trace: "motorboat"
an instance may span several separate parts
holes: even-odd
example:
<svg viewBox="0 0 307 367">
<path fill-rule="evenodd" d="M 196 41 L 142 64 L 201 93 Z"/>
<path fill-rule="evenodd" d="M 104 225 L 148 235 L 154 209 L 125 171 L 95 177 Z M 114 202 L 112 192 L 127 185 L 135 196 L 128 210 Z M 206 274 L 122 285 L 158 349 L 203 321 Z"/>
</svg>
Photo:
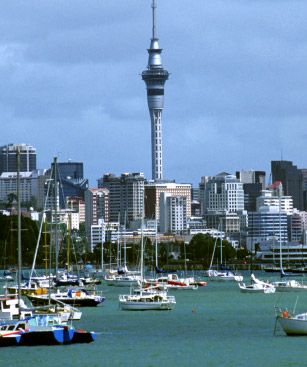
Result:
<svg viewBox="0 0 307 367">
<path fill-rule="evenodd" d="M 261 293 L 270 294 L 275 293 L 276 289 L 272 284 L 260 280 L 255 277 L 254 274 L 251 274 L 251 284 L 247 285 L 245 283 L 241 282 L 238 283 L 239 288 L 242 293 Z"/>
</svg>

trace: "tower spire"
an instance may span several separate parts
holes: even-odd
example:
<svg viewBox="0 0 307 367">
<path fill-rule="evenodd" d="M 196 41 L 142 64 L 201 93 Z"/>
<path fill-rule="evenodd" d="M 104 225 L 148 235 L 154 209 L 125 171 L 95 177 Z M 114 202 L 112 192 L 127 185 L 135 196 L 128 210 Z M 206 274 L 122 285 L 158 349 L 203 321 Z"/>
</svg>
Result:
<svg viewBox="0 0 307 367">
<path fill-rule="evenodd" d="M 152 39 L 156 39 L 156 17 L 155 12 L 157 5 L 156 6 L 156 1 L 154 0 L 152 0 Z"/>
<path fill-rule="evenodd" d="M 164 85 L 169 76 L 168 71 L 163 68 L 161 56 L 162 50 L 159 46 L 157 37 L 156 36 L 156 0 L 152 0 L 152 36 L 148 53 L 149 55 L 147 69 L 142 72 L 142 78 L 146 84 L 147 90 L 147 99 L 151 122 L 151 136 L 152 158 L 152 179 L 156 181 L 163 180 L 162 128 L 162 113 L 164 105 Z"/>
</svg>

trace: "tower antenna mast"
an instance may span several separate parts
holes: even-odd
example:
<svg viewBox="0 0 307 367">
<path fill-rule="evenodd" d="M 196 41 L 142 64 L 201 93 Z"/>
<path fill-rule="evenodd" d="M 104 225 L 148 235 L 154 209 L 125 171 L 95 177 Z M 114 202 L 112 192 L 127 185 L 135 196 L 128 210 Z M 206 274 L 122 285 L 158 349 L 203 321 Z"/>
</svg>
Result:
<svg viewBox="0 0 307 367">
<path fill-rule="evenodd" d="M 156 4 L 156 0 L 152 0 L 152 39 L 156 39 L 156 13 L 155 15 L 157 5 Z"/>
</svg>

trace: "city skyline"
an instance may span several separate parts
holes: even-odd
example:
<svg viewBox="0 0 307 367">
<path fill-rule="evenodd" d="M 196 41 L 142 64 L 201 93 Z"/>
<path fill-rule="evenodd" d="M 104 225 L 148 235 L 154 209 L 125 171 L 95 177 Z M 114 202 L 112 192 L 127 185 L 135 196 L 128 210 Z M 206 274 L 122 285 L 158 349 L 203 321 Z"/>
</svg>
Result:
<svg viewBox="0 0 307 367">
<path fill-rule="evenodd" d="M 165 99 L 167 107 L 163 113 L 164 178 L 198 184 L 202 175 L 214 175 L 221 171 L 232 173 L 240 169 L 270 170 L 270 161 L 282 159 L 293 161 L 300 169 L 307 166 L 303 153 L 307 134 L 305 93 L 307 84 L 307 73 L 305 65 L 307 47 L 303 36 L 307 30 L 304 18 L 307 5 L 299 1 L 257 2 L 247 3 L 241 0 L 221 1 L 176 2 L 172 0 L 159 0 L 158 5 L 158 31 L 164 51 L 163 64 L 171 73 Z M 0 73 L 1 89 L 0 99 L 2 115 L 1 144 L 24 143 L 32 145 L 37 149 L 37 167 L 49 168 L 55 155 L 61 163 L 70 159 L 84 162 L 84 176 L 89 178 L 92 187 L 104 173 L 144 172 L 146 178 L 151 178 L 150 125 L 144 85 L 139 74 L 146 64 L 146 52 L 151 24 L 151 1 L 94 1 L 89 5 L 79 1 L 58 4 L 30 2 L 25 3 L 9 2 L 2 4 L 0 45 L 1 55 Z"/>
</svg>

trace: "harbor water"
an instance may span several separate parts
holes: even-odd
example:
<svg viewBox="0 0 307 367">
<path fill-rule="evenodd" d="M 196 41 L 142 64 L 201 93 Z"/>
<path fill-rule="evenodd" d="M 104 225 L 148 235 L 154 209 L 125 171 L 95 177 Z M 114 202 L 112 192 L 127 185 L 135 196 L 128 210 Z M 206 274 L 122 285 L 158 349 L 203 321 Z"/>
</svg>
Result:
<svg viewBox="0 0 307 367">
<path fill-rule="evenodd" d="M 16 367 L 41 366 L 88 366 L 92 367 L 107 366 L 234 366 L 307 366 L 307 337 L 287 337 L 278 327 L 274 336 L 275 316 L 275 306 L 287 306 L 291 311 L 297 302 L 296 311 L 307 311 L 307 294 L 293 292 L 269 294 L 242 294 L 236 283 L 208 281 L 208 285 L 197 290 L 173 291 L 177 304 L 173 311 L 121 311 L 118 307 L 118 294 L 130 292 L 127 288 L 100 286 L 107 300 L 100 306 L 91 308 L 83 308 L 82 320 L 73 324 L 77 328 L 97 331 L 97 340 L 92 344 L 34 347 L 15 347 L 2 348 L 0 354 L 0 366 L 11 365 Z M 256 275 L 262 279 L 269 277 L 266 273 L 260 272 Z M 246 274 L 244 279 L 247 283 L 250 277 Z"/>
</svg>

